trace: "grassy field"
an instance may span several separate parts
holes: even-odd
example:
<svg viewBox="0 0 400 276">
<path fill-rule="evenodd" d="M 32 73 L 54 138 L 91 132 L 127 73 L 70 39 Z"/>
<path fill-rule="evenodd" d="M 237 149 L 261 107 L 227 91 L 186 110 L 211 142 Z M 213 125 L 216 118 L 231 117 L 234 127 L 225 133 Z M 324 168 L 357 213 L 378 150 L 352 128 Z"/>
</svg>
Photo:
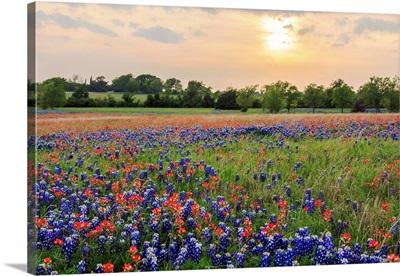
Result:
<svg viewBox="0 0 400 276">
<path fill-rule="evenodd" d="M 200 112 L 194 115 L 182 114 L 122 114 L 92 113 L 44 114 L 38 116 L 37 158 L 39 183 L 34 185 L 38 203 L 38 212 L 35 221 L 38 228 L 36 239 L 38 273 L 54 270 L 61 274 L 161 270 L 339 264 L 390 262 L 398 260 L 400 234 L 398 230 L 400 177 L 399 144 L 400 123 L 396 115 L 306 115 L 270 115 L 210 114 L 201 109 L 190 109 L 185 112 Z M 44 260 L 51 257 L 51 264 Z"/>
<path fill-rule="evenodd" d="M 256 108 L 251 108 L 246 112 L 242 112 L 239 110 L 220 110 L 212 108 L 152 108 L 140 107 L 136 108 L 118 107 L 84 107 L 80 108 L 70 107 L 62 107 L 60 108 L 56 108 L 53 110 L 43 110 L 39 108 L 39 112 L 43 113 L 60 112 L 74 112 L 72 113 L 81 112 L 118 113 L 148 114 L 232 114 L 251 115 L 258 114 L 262 115 L 269 114 L 268 110 L 262 111 L 262 109 Z M 289 113 L 285 110 L 281 110 L 280 114 L 311 114 L 313 109 L 307 108 L 298 108 L 293 110 Z M 336 114 L 341 113 L 341 109 L 332 108 L 328 109 L 319 108 L 315 109 L 315 113 L 322 114 Z M 350 113 L 350 109 L 345 109 L 343 113 Z"/>
</svg>

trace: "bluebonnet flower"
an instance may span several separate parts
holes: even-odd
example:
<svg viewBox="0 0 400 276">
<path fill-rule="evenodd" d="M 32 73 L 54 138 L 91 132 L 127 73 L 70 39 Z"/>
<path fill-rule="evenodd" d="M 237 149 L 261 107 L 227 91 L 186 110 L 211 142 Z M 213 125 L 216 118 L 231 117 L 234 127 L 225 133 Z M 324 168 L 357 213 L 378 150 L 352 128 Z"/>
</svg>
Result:
<svg viewBox="0 0 400 276">
<path fill-rule="evenodd" d="M 152 247 L 148 247 L 146 250 L 146 256 L 144 262 L 146 266 L 147 269 L 151 271 L 158 271 L 158 260 L 156 254 L 156 249 Z"/>
<path fill-rule="evenodd" d="M 64 241 L 64 243 L 62 247 L 62 253 L 65 258 L 66 258 L 67 262 L 70 262 L 73 252 L 74 248 L 74 243 L 72 237 L 66 237 Z"/>
<path fill-rule="evenodd" d="M 212 265 L 214 266 L 218 266 L 222 265 L 223 261 L 222 259 L 223 259 L 221 255 L 219 254 L 215 254 L 217 255 L 212 256 Z"/>
<path fill-rule="evenodd" d="M 271 260 L 270 253 L 266 252 L 265 251 L 262 255 L 259 265 L 261 267 L 269 267 L 271 263 Z"/>
<path fill-rule="evenodd" d="M 287 197 L 291 197 L 291 190 L 290 186 L 286 186 L 285 190 L 286 192 Z"/>
<path fill-rule="evenodd" d="M 97 273 L 104 273 L 102 264 L 97 264 L 95 269 L 94 272 Z"/>
<path fill-rule="evenodd" d="M 211 257 L 210 258 L 216 255 L 217 251 L 217 248 L 215 244 L 210 244 L 207 254 L 207 257 Z"/>
<path fill-rule="evenodd" d="M 353 203 L 353 211 L 356 212 L 358 211 L 358 204 L 355 200 Z"/>
<path fill-rule="evenodd" d="M 178 247 L 178 243 L 175 241 L 174 241 L 170 244 L 169 249 L 169 251 L 168 258 L 171 260 L 175 259 L 178 253 L 179 248 Z"/>
<path fill-rule="evenodd" d="M 285 259 L 285 254 L 283 250 L 281 249 L 277 249 L 277 251 L 275 253 L 274 266 L 284 266 L 286 262 Z"/>
<path fill-rule="evenodd" d="M 86 272 L 86 263 L 82 260 L 80 261 L 79 262 L 77 266 L 77 274 L 85 274 Z"/>
<path fill-rule="evenodd" d="M 266 174 L 263 172 L 261 172 L 260 175 L 260 180 L 261 182 L 265 182 L 266 178 Z"/>
</svg>

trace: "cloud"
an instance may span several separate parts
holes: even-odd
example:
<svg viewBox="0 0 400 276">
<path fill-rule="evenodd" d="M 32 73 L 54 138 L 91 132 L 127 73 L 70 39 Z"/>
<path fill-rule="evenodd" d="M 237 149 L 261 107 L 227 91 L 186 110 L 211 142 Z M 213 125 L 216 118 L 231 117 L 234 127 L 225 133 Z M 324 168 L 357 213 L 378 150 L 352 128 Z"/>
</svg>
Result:
<svg viewBox="0 0 400 276">
<path fill-rule="evenodd" d="M 337 42 L 336 42 L 331 45 L 335 48 L 343 47 L 351 41 L 351 37 L 347 34 L 344 33 L 342 34 L 338 37 Z"/>
<path fill-rule="evenodd" d="M 145 29 L 146 28 L 142 28 L 137 31 L 133 33 L 133 36 L 140 37 L 150 40 L 164 43 L 175 44 L 180 42 L 184 39 L 183 38 L 182 34 L 176 32 L 167 28 L 157 25 L 157 26 Z"/>
<path fill-rule="evenodd" d="M 129 25 L 129 27 L 135 29 L 139 27 L 139 24 L 134 22 L 130 22 Z"/>
<path fill-rule="evenodd" d="M 314 31 L 314 26 L 307 26 L 309 27 L 305 27 L 298 30 L 298 34 L 302 36 L 306 34 Z"/>
<path fill-rule="evenodd" d="M 125 25 L 124 22 L 116 18 L 112 19 L 112 22 L 117 26 L 124 26 Z"/>
<path fill-rule="evenodd" d="M 218 14 L 219 10 L 218 8 L 197 8 L 204 12 L 209 13 L 207 14 L 211 14 L 213 15 Z"/>
<path fill-rule="evenodd" d="M 57 24 L 63 28 L 68 28 L 72 29 L 83 28 L 87 29 L 92 32 L 113 37 L 118 37 L 117 33 L 104 27 L 100 25 L 91 23 L 83 20 L 78 20 L 74 19 L 69 16 L 65 15 L 59 13 L 47 14 L 42 11 L 37 11 L 37 22 L 39 26 L 43 26 L 42 23 L 48 21 L 53 21 Z"/>
<path fill-rule="evenodd" d="M 348 17 L 339 17 L 341 18 L 337 18 L 335 24 L 341 27 L 345 26 L 347 23 L 349 19 Z"/>
<path fill-rule="evenodd" d="M 284 26 L 283 27 L 283 28 L 291 31 L 295 28 L 294 27 L 292 24 L 288 24 Z"/>
<path fill-rule="evenodd" d="M 373 31 L 384 32 L 395 33 L 399 32 L 399 27 L 398 23 L 393 22 L 380 19 L 375 19 L 368 17 L 363 17 L 357 21 L 354 30 L 355 33 L 358 34 L 364 33 L 366 31 Z"/>
<path fill-rule="evenodd" d="M 194 36 L 201 37 L 199 36 L 204 36 L 205 34 L 202 30 L 198 29 L 194 29 L 190 28 L 190 33 L 194 35 Z"/>
</svg>

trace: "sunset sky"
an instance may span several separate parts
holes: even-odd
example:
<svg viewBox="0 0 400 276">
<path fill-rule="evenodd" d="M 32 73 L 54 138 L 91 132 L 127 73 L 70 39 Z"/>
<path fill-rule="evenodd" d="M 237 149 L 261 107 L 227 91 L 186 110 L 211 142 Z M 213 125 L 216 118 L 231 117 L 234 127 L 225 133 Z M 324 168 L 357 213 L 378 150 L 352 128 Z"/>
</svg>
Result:
<svg viewBox="0 0 400 276">
<path fill-rule="evenodd" d="M 102 75 L 109 81 L 123 74 L 131 73 L 135 76 L 146 73 L 155 75 L 164 80 L 171 77 L 179 78 L 185 88 L 189 80 L 199 80 L 216 90 L 223 90 L 229 86 L 239 88 L 254 84 L 264 85 L 279 80 L 292 82 L 301 90 L 310 83 L 327 86 L 334 80 L 341 78 L 356 89 L 372 76 L 392 77 L 399 75 L 400 15 L 279 11 L 205 8 L 179 8 L 172 7 L 38 2 L 36 12 L 37 58 L 37 82 L 56 76 L 71 78 L 73 74 L 79 74 L 83 80 Z"/>
</svg>

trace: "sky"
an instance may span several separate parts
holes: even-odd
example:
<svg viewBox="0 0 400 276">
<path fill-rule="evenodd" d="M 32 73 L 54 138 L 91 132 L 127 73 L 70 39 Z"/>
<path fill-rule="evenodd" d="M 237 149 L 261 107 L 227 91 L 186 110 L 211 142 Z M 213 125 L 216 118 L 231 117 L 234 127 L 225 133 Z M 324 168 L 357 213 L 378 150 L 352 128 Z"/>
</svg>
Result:
<svg viewBox="0 0 400 276">
<path fill-rule="evenodd" d="M 59 75 L 68 79 L 77 73 L 83 81 L 103 75 L 108 82 L 121 75 L 131 73 L 135 76 L 147 73 L 158 76 L 163 80 L 173 77 L 181 80 L 184 88 L 191 79 L 200 81 L 216 90 L 223 90 L 229 86 L 239 88 L 256 84 L 261 86 L 280 80 L 294 84 L 301 90 L 310 83 L 327 86 L 339 77 L 356 89 L 373 76 L 392 77 L 399 75 L 400 15 L 380 14 L 259 10 L 223 8 L 209 8 L 125 5 L 38 2 L 36 8 L 37 82 Z"/>
</svg>

